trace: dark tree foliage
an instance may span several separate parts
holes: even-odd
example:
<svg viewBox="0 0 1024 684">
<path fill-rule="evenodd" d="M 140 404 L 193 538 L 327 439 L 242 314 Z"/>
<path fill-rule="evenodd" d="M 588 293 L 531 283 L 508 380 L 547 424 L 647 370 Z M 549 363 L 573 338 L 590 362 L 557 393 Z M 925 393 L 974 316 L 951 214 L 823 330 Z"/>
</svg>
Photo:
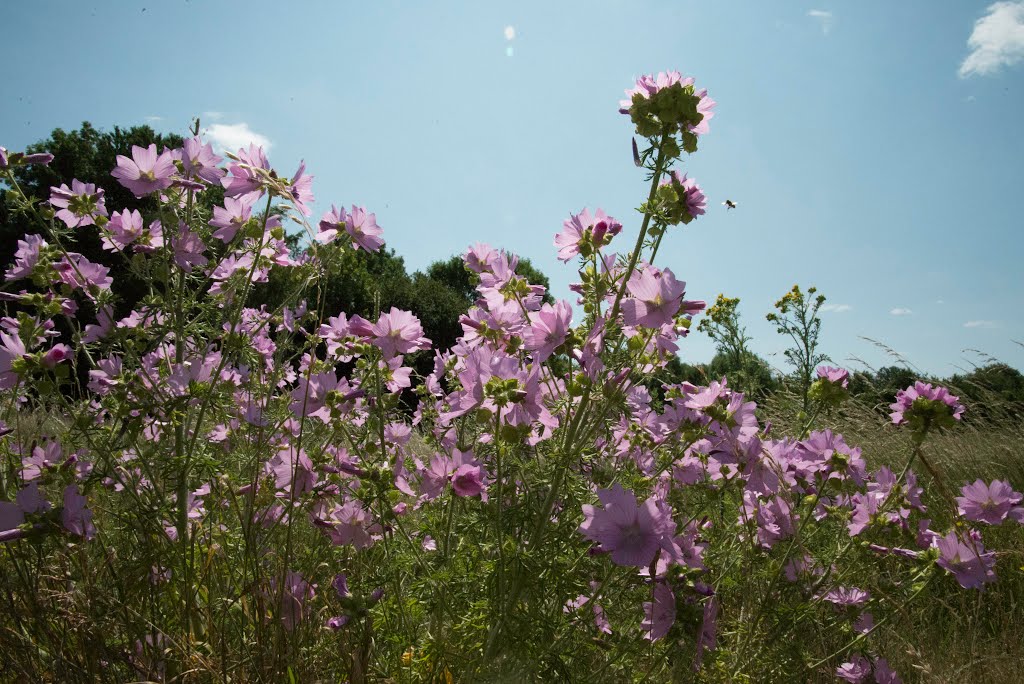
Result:
<svg viewBox="0 0 1024 684">
<path fill-rule="evenodd" d="M 1024 414 L 1024 376 L 1017 370 L 1005 364 L 999 363 L 991 363 L 962 375 L 958 374 L 951 377 L 948 382 L 951 389 L 963 399 L 971 413 L 981 416 L 993 416 L 1005 410 L 1017 415 Z"/>
<path fill-rule="evenodd" d="M 776 391 L 779 387 L 779 383 L 767 362 L 753 352 L 747 351 L 738 359 L 732 354 L 721 352 L 717 353 L 710 363 L 706 364 L 705 371 L 708 381 L 720 380 L 723 376 L 728 378 L 729 386 L 741 391 L 751 399 L 759 400 L 764 395 Z"/>
</svg>

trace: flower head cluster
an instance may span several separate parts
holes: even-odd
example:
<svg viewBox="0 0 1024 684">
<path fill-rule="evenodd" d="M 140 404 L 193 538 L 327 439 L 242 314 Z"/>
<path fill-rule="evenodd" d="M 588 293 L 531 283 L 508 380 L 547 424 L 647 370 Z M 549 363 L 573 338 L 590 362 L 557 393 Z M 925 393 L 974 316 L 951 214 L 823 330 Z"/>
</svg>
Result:
<svg viewBox="0 0 1024 684">
<path fill-rule="evenodd" d="M 709 133 L 708 121 L 713 117 L 713 109 L 716 103 L 707 94 L 706 90 L 695 91 L 693 78 L 683 78 L 679 71 L 670 71 L 641 76 L 636 82 L 635 87 L 626 91 L 627 99 L 620 101 L 620 112 L 630 116 L 640 135 L 650 137 L 660 132 L 664 127 L 689 133 L 695 136 Z"/>
<path fill-rule="evenodd" d="M 920 433 L 928 427 L 951 427 L 955 421 L 959 421 L 964 411 L 964 406 L 959 403 L 959 397 L 953 395 L 944 387 L 937 387 L 917 380 L 914 385 L 898 392 L 896 400 L 890 407 L 892 409 L 891 418 L 895 425 L 908 425 L 914 432 Z"/>
</svg>

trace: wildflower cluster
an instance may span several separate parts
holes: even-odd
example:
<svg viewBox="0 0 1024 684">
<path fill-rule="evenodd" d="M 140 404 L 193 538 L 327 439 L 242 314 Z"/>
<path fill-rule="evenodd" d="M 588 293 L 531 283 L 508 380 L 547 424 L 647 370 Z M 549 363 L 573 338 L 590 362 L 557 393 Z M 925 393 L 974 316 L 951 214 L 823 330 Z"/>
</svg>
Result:
<svg viewBox="0 0 1024 684">
<path fill-rule="evenodd" d="M 675 356 L 705 303 L 686 299 L 686 282 L 654 260 L 671 227 L 702 216 L 706 200 L 697 183 L 674 168 L 708 131 L 714 101 L 675 71 L 641 78 L 622 106 L 648 145 L 639 157 L 652 182 L 634 247 L 617 247 L 624 225 L 599 209 L 572 214 L 554 240 L 560 259 L 579 266 L 574 301 L 544 302 L 545 289 L 517 274 L 518 258 L 504 250 L 476 243 L 463 256 L 478 298 L 460 321 L 464 333 L 450 349 L 435 349 L 414 313 L 394 308 L 367 318 L 321 307 L 320 277 L 344 249 L 379 250 L 383 243 L 374 212 L 332 207 L 311 227 L 312 180 L 302 163 L 291 177 L 279 175 L 258 146 L 220 157 L 198 136 L 177 149 L 135 148 L 110 173 L 117 182 L 159 207 L 153 214 L 106 208 L 103 188 L 77 181 L 56 188 L 36 217 L 48 230 L 25 236 L 5 277 L 9 314 L 0 319 L 0 383 L 6 410 L 0 427 L 0 538 L 10 555 L 9 614 L 26 623 L 48 597 L 103 585 L 116 594 L 82 642 L 103 646 L 26 665 L 106 677 L 184 678 L 197 663 L 228 678 L 294 678 L 296 672 L 360 680 L 370 673 L 415 679 L 541 676 L 567 657 L 580 672 L 607 667 L 613 679 L 642 662 L 668 676 L 751 673 L 770 649 L 799 648 L 800 679 L 826 671 L 848 681 L 897 681 L 873 632 L 899 609 L 879 597 L 909 602 L 932 580 L 978 588 L 995 580 L 995 557 L 982 543 L 986 526 L 1024 523 L 1023 497 L 1003 481 L 966 485 L 957 501 L 961 525 L 933 531 L 914 464 L 926 432 L 958 421 L 964 409 L 946 390 L 920 384 L 899 394 L 892 418 L 920 437 L 903 472 L 870 467 L 858 449 L 827 428 L 778 437 L 757 416 L 757 405 L 723 378 L 701 387 L 686 382 L 655 387 L 650 378 Z M 121 311 L 108 269 L 71 250 L 85 230 L 97 233 L 105 250 L 126 261 L 151 290 L 137 308 Z M 845 399 L 847 371 L 823 366 L 810 399 L 834 407 Z M 250 306 L 253 288 L 275 275 L 290 287 L 279 306 Z M 281 217 L 292 217 L 307 230 L 304 250 L 288 246 Z M 792 645 L 784 630 L 822 624 L 820 642 Z M 0 149 L 7 180 L 17 192 L 10 166 L 50 160 Z M 739 301 L 720 297 L 707 320 L 725 326 Z M 224 200 L 207 211 L 201 200 L 211 188 L 222 188 Z M 411 360 L 426 357 L 433 369 L 421 378 Z M 622 653 L 619 664 L 608 662 L 607 647 Z M 55 418 L 30 424 L 31 412 Z"/>
</svg>

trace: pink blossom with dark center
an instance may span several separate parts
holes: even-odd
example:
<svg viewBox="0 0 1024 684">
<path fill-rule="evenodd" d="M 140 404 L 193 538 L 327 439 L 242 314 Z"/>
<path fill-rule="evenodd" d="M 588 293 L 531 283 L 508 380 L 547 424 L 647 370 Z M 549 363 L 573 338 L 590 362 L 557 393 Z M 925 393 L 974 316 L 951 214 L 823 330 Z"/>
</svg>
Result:
<svg viewBox="0 0 1024 684">
<path fill-rule="evenodd" d="M 42 366 L 51 370 L 60 363 L 72 356 L 72 349 L 67 345 L 62 343 L 58 343 L 45 352 L 41 360 Z"/>
<path fill-rule="evenodd" d="M 172 177 L 176 170 L 170 151 L 166 150 L 158 155 L 156 144 L 150 144 L 148 148 L 132 145 L 132 158 L 117 154 L 117 166 L 110 174 L 139 198 L 167 188 L 172 184 Z"/>
</svg>

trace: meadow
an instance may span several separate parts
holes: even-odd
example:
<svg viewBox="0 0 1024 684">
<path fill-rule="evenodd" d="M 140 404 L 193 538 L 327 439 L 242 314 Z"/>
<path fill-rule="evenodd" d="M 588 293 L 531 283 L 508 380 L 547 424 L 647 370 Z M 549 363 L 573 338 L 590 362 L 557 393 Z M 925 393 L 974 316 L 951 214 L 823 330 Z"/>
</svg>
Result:
<svg viewBox="0 0 1024 684">
<path fill-rule="evenodd" d="M 760 393 L 726 377 L 663 382 L 690 334 L 709 333 L 727 353 L 737 341 L 736 300 L 688 301 L 682 275 L 657 260 L 660 246 L 707 211 L 705 193 L 690 174 L 717 104 L 690 77 L 666 71 L 641 78 L 627 91 L 618 115 L 632 128 L 634 163 L 650 184 L 637 216 L 619 220 L 596 208 L 569 215 L 553 240 L 560 259 L 579 274 L 570 299 L 557 299 L 525 275 L 515 254 L 480 243 L 467 247 L 462 266 L 476 289 L 476 304 L 458 319 L 462 334 L 450 348 L 437 348 L 414 313 L 394 307 L 365 315 L 328 308 L 325 282 L 353 253 L 381 251 L 384 235 L 369 207 L 339 205 L 312 221 L 313 183 L 303 164 L 293 173 L 278 172 L 257 145 L 220 156 L 196 134 L 175 148 L 136 145 L 111 168 L 109 183 L 150 202 L 143 211 L 110 205 L 103 187 L 75 179 L 40 201 L 23 191 L 16 172 L 61 162 L 43 150 L 0 151 L 8 206 L 25 228 L 4 280 L 0 343 L 0 601 L 0 680 L 15 682 L 491 681 L 870 682 L 1020 682 L 1024 588 L 1024 457 L 1019 402 L 919 379 L 879 406 L 850 395 L 851 372 L 819 362 L 814 290 L 792 289 L 771 319 L 794 338 L 794 373 L 780 390 Z M 135 303 L 114 292 L 114 274 L 131 280 Z M 257 301 L 271 287 L 277 299 Z"/>
</svg>

